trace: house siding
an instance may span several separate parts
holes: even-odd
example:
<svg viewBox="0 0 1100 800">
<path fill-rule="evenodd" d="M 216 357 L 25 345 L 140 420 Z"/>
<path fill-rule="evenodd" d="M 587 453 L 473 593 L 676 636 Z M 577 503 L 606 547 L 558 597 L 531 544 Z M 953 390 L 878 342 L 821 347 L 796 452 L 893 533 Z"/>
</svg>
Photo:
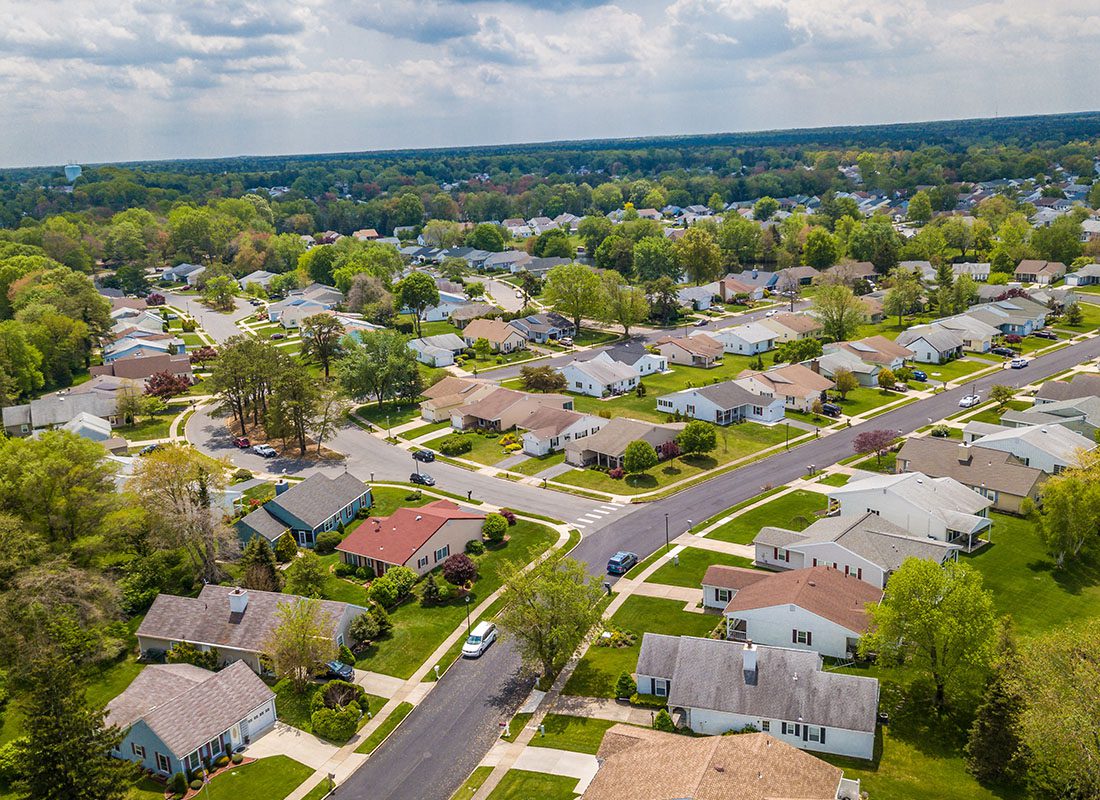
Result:
<svg viewBox="0 0 1100 800">
<path fill-rule="evenodd" d="M 848 641 L 859 637 L 861 632 L 851 630 L 796 605 L 783 604 L 769 607 L 728 612 L 725 615 L 731 627 L 734 620 L 743 620 L 745 624 L 745 636 L 750 640 L 759 644 L 817 652 L 823 656 L 845 658 L 849 651 Z M 793 635 L 793 630 L 811 634 L 809 644 L 799 643 Z"/>
</svg>

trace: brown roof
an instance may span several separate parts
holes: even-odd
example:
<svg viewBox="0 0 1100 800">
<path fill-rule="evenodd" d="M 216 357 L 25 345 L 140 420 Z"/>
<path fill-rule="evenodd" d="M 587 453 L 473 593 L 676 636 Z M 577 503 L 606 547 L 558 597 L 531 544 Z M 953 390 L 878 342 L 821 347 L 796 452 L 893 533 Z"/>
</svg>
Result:
<svg viewBox="0 0 1100 800">
<path fill-rule="evenodd" d="M 140 298 L 118 297 L 109 298 L 112 310 L 117 310 L 123 308 L 142 310 L 147 309 L 147 303 L 145 299 Z"/>
<path fill-rule="evenodd" d="M 821 329 L 822 325 L 819 321 L 808 315 L 783 312 L 771 318 L 774 321 L 798 333 L 809 333 Z"/>
<path fill-rule="evenodd" d="M 495 319 L 480 318 L 472 320 L 463 330 L 463 336 L 469 339 L 485 338 L 491 343 L 501 344 L 514 334 L 525 340 L 524 334 L 517 328 L 509 323 Z"/>
<path fill-rule="evenodd" d="M 154 355 L 140 356 L 140 355 L 117 359 L 110 364 L 97 365 L 90 368 L 90 374 L 95 375 L 111 375 L 116 377 L 134 380 L 143 380 L 158 372 L 168 371 L 175 375 L 192 376 L 192 369 L 188 355 L 180 355 L 174 356 L 166 352 Z"/>
<path fill-rule="evenodd" d="M 841 769 L 763 733 L 693 738 L 618 723 L 608 730 L 597 754 L 601 762 L 599 770 L 583 795 L 584 800 L 668 800 L 673 797 L 701 800 L 835 800 L 843 773 Z"/>
<path fill-rule="evenodd" d="M 707 334 L 698 334 L 682 338 L 666 337 L 658 340 L 657 345 L 674 344 L 691 353 L 711 357 L 718 357 L 723 353 L 724 347 L 722 343 Z"/>
<path fill-rule="evenodd" d="M 744 587 L 769 577 L 771 573 L 752 569 L 721 565 L 712 565 L 707 568 L 701 585 L 740 590 Z"/>
<path fill-rule="evenodd" d="M 1022 497 L 1029 496 L 1045 477 L 1043 471 L 1026 465 L 1009 453 L 983 447 L 963 444 L 953 440 L 928 437 L 913 437 L 906 440 L 897 456 L 899 468 L 903 462 L 907 462 L 908 471 L 921 472 L 934 478 L 949 477 L 971 487 L 985 486 L 992 490 Z"/>
<path fill-rule="evenodd" d="M 753 293 L 754 287 L 735 278 L 731 277 L 725 277 L 720 282 L 727 292 L 735 294 L 743 293 L 744 294 Z"/>
<path fill-rule="evenodd" d="M 861 580 L 825 566 L 819 566 L 772 574 L 764 580 L 750 584 L 737 592 L 725 609 L 726 613 L 793 604 L 856 632 L 864 631 L 868 624 L 865 606 L 869 603 L 878 603 L 882 596 L 882 591 Z"/>
<path fill-rule="evenodd" d="M 484 514 L 462 510 L 454 501 L 438 500 L 418 508 L 398 508 L 388 517 L 368 518 L 343 540 L 336 550 L 383 561 L 392 564 L 404 564 L 436 533 L 448 522 L 454 520 L 484 520 Z"/>
<path fill-rule="evenodd" d="M 761 372 L 746 370 L 739 374 L 738 378 L 750 378 L 758 380 L 769 386 L 779 395 L 798 397 L 804 397 L 835 386 L 834 382 L 802 364 L 793 363 L 788 365 L 774 368 Z"/>
</svg>

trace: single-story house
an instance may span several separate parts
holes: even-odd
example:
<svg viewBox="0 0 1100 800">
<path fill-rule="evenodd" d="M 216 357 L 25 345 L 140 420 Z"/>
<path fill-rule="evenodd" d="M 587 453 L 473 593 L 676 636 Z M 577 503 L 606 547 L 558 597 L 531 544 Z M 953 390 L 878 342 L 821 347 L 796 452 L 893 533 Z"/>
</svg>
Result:
<svg viewBox="0 0 1100 800">
<path fill-rule="evenodd" d="M 1041 285 L 1048 285 L 1063 277 L 1067 269 L 1065 264 L 1058 262 L 1030 259 L 1024 259 L 1017 265 L 1014 275 L 1015 280 L 1027 283 L 1033 283 Z"/>
<path fill-rule="evenodd" d="M 467 347 L 466 343 L 458 335 L 449 333 L 413 339 L 408 342 L 408 347 L 416 353 L 418 361 L 432 367 L 444 367 L 454 364 L 454 357 L 464 351 Z"/>
<path fill-rule="evenodd" d="M 188 286 L 193 285 L 196 280 L 207 269 L 203 266 L 189 263 L 182 263 L 166 269 L 161 274 L 160 279 L 166 282 L 177 283 L 182 283 Z"/>
<path fill-rule="evenodd" d="M 217 650 L 220 662 L 226 664 L 244 660 L 257 675 L 263 671 L 261 659 L 280 621 L 279 608 L 301 599 L 295 595 L 211 584 L 205 584 L 196 598 L 163 594 L 157 596 L 136 632 L 139 649 L 143 657 L 156 660 L 178 643 L 185 642 L 202 651 Z M 317 600 L 326 638 L 336 647 L 349 643 L 348 628 L 353 619 L 368 610 L 363 607 L 343 602 Z"/>
<path fill-rule="evenodd" d="M 190 382 L 195 382 L 189 356 L 164 353 L 155 355 L 122 357 L 115 359 L 110 363 L 90 367 L 90 375 L 106 375 L 142 382 L 155 374 L 167 371 L 177 377 L 184 377 Z"/>
<path fill-rule="evenodd" d="M 765 294 L 765 287 L 742 280 L 740 275 L 728 275 L 717 282 L 717 293 L 726 304 L 732 302 L 739 296 L 745 296 L 751 301 L 759 301 L 763 299 Z"/>
<path fill-rule="evenodd" d="M 437 568 L 452 554 L 464 553 L 467 542 L 482 539 L 481 527 L 485 518 L 484 514 L 463 509 L 450 500 L 438 500 L 418 508 L 398 508 L 389 517 L 367 518 L 336 547 L 343 561 L 358 567 L 370 567 L 378 576 L 395 566 L 405 566 L 422 576 Z"/>
<path fill-rule="evenodd" d="M 722 344 L 725 352 L 733 354 L 753 355 L 765 352 L 774 348 L 778 336 L 773 329 L 758 322 L 749 322 L 715 331 L 712 337 Z"/>
<path fill-rule="evenodd" d="M 872 261 L 846 261 L 828 268 L 822 274 L 836 281 L 852 285 L 861 280 L 875 280 L 877 273 Z M 899 266 L 905 265 L 911 262 L 902 262 Z"/>
<path fill-rule="evenodd" d="M 759 324 L 771 330 L 776 333 L 775 342 L 780 343 L 816 337 L 822 330 L 823 326 L 818 320 L 807 314 L 782 312 L 770 317 L 766 317 L 758 321 Z"/>
<path fill-rule="evenodd" d="M 1047 315 L 1051 312 L 1048 308 L 1027 298 L 1015 297 L 977 305 L 968 310 L 966 314 L 998 329 L 1002 334 L 1029 335 L 1034 331 L 1045 327 Z"/>
<path fill-rule="evenodd" d="M 462 332 L 462 336 L 467 346 L 472 347 L 478 339 L 484 338 L 489 342 L 491 351 L 499 353 L 510 353 L 516 350 L 525 349 L 527 345 L 527 337 L 520 329 L 510 323 L 501 320 L 480 318 L 473 320 L 466 325 Z"/>
<path fill-rule="evenodd" d="M 795 570 L 823 565 L 852 576 L 880 589 L 885 587 L 890 576 L 908 558 L 928 559 L 940 564 L 957 558 L 959 547 L 936 540 L 911 534 L 904 528 L 870 511 L 860 515 L 823 517 L 800 531 L 771 526 L 763 527 L 754 539 L 755 563 L 770 569 Z"/>
<path fill-rule="evenodd" d="M 101 352 L 103 364 L 110 364 L 116 360 L 126 358 L 135 358 L 156 355 L 178 355 L 186 352 L 186 344 L 183 339 L 171 334 L 141 334 L 131 333 L 120 338 L 104 347 Z"/>
<path fill-rule="evenodd" d="M 575 335 L 575 328 L 572 322 L 556 312 L 533 314 L 513 320 L 511 324 L 527 336 L 528 340 L 540 343 L 555 341 L 563 337 L 571 337 Z"/>
<path fill-rule="evenodd" d="M 923 363 L 941 364 L 961 356 L 964 348 L 964 337 L 959 333 L 938 325 L 921 325 L 912 327 L 900 333 L 896 340 L 897 344 L 909 349 L 913 353 L 912 360 Z"/>
<path fill-rule="evenodd" d="M 208 767 L 220 756 L 233 753 L 273 727 L 276 720 L 275 694 L 242 660 L 216 673 L 187 663 L 147 665 L 106 707 L 106 723 L 124 731 L 121 743 L 111 752 L 115 757 L 135 762 L 143 769 L 166 778 Z"/>
<path fill-rule="evenodd" d="M 521 250 L 507 250 L 502 252 L 493 253 L 484 260 L 481 268 L 487 271 L 505 270 L 513 273 L 517 272 L 533 259 L 531 255 Z"/>
<path fill-rule="evenodd" d="M 450 409 L 450 419 L 453 428 L 460 430 L 473 428 L 503 432 L 516 427 L 529 416 L 531 411 L 539 408 L 572 409 L 572 400 L 564 395 L 549 393 L 529 393 L 491 385 L 488 391 L 471 393 L 467 400 L 458 404 Z"/>
<path fill-rule="evenodd" d="M 242 290 L 247 290 L 248 286 L 252 284 L 257 284 L 266 290 L 269 283 L 274 278 L 276 274 L 263 270 L 256 270 L 240 279 L 238 282 Z"/>
<path fill-rule="evenodd" d="M 623 417 L 615 417 L 608 421 L 595 433 L 565 445 L 566 463 L 580 467 L 595 464 L 602 467 L 613 468 L 622 467 L 626 447 L 633 441 L 646 441 L 657 451 L 659 458 L 663 458 L 667 445 L 675 442 L 686 423 L 675 423 L 661 424 L 641 421 Z"/>
<path fill-rule="evenodd" d="M 422 311 L 421 319 L 426 322 L 436 322 L 448 320 L 453 312 L 467 304 L 467 300 L 463 295 L 440 292 L 438 303 Z M 413 313 L 411 308 L 403 308 L 400 313 Z"/>
<path fill-rule="evenodd" d="M 785 416 L 784 401 L 780 397 L 765 398 L 748 390 L 734 380 L 695 388 L 690 388 L 658 397 L 657 410 L 666 413 L 678 413 L 692 418 L 723 425 L 748 420 L 768 425 L 782 421 Z"/>
<path fill-rule="evenodd" d="M 663 355 L 652 353 L 641 341 L 633 340 L 617 344 L 603 350 L 588 360 L 610 361 L 631 367 L 639 377 L 655 374 L 659 374 L 668 370 L 668 361 Z"/>
<path fill-rule="evenodd" d="M 695 335 L 680 338 L 666 337 L 657 341 L 656 348 L 661 355 L 666 358 L 669 363 L 681 365 L 708 368 L 716 366 L 722 355 L 724 348 L 723 344 L 708 334 L 699 333 Z"/>
<path fill-rule="evenodd" d="M 1097 433 L 1100 429 L 1100 396 L 1087 396 L 1073 399 L 1037 404 L 1023 410 L 1006 409 L 1002 414 L 1000 424 L 1005 427 L 1030 427 L 1038 425 L 1061 425 L 1092 441 L 1096 441 Z"/>
<path fill-rule="evenodd" d="M 556 368 L 566 379 L 568 391 L 598 398 L 633 391 L 639 382 L 639 376 L 633 367 L 608 359 L 593 358 L 587 361 L 574 361 Z"/>
<path fill-rule="evenodd" d="M 834 380 L 838 372 L 845 370 L 853 374 L 861 386 L 868 387 L 874 387 L 878 385 L 878 377 L 884 366 L 863 360 L 847 349 L 839 348 L 824 353 L 819 357 L 808 362 L 823 375 Z"/>
<path fill-rule="evenodd" d="M 939 320 L 931 326 L 950 331 L 960 336 L 963 342 L 963 349 L 970 352 L 981 353 L 989 352 L 992 347 L 993 340 L 1001 334 L 999 329 L 974 317 L 964 314 Z"/>
<path fill-rule="evenodd" d="M 1037 503 L 1040 488 L 1047 476 L 1041 469 L 1027 465 L 1010 453 L 981 446 L 932 437 L 911 437 L 906 440 L 897 455 L 896 472 L 919 472 L 932 477 L 949 477 L 993 501 L 993 509 L 1019 515 L 1024 498 Z"/>
<path fill-rule="evenodd" d="M 542 456 L 562 450 L 573 440 L 582 439 L 597 432 L 606 422 L 605 418 L 567 409 L 541 405 L 532 405 L 522 419 L 516 422 L 516 427 L 523 431 L 521 438 L 523 445 L 523 452 L 531 456 Z"/>
<path fill-rule="evenodd" d="M 1038 406 L 1068 400 L 1073 400 L 1091 397 L 1100 397 L 1100 374 L 1092 373 L 1076 373 L 1069 381 L 1051 380 L 1044 382 L 1034 396 L 1034 405 Z"/>
<path fill-rule="evenodd" d="M 83 414 L 87 414 L 107 420 L 112 424 L 118 424 L 117 409 L 117 399 L 113 393 L 90 392 L 78 393 L 68 390 L 33 399 L 28 403 L 2 408 L 3 429 L 11 436 L 26 436 L 37 430 L 62 426 Z"/>
<path fill-rule="evenodd" d="M 693 286 L 681 288 L 676 291 L 678 303 L 682 307 L 702 312 L 710 309 L 715 295 L 714 284 L 703 286 Z"/>
<path fill-rule="evenodd" d="M 726 638 L 772 646 L 811 650 L 832 658 L 851 658 L 856 651 L 859 639 L 867 629 L 869 621 L 866 606 L 881 601 L 883 589 L 826 565 L 766 574 L 762 579 L 749 582 L 735 589 L 727 589 L 729 599 L 723 611 L 726 622 Z M 712 588 L 714 598 L 719 599 L 724 595 L 718 585 L 724 581 L 718 573 L 741 568 L 712 565 L 704 577 L 703 586 Z M 745 581 L 741 575 L 734 574 L 732 582 Z"/>
<path fill-rule="evenodd" d="M 490 317 L 501 314 L 501 309 L 494 305 L 484 302 L 476 301 L 467 303 L 453 310 L 450 316 L 450 322 L 457 328 L 462 329 L 472 320 L 484 317 Z"/>
<path fill-rule="evenodd" d="M 421 417 L 427 422 L 438 422 L 451 419 L 452 411 L 460 406 L 473 402 L 500 388 L 495 384 L 483 380 L 448 375 L 435 384 L 424 389 L 422 395 L 425 399 L 420 403 Z"/>
<path fill-rule="evenodd" d="M 896 370 L 902 367 L 907 359 L 911 359 L 915 355 L 912 350 L 880 335 L 876 335 L 855 341 L 840 342 L 827 344 L 824 348 L 825 352 L 832 352 L 839 349 L 846 350 L 864 362 L 873 363 L 892 370 Z"/>
<path fill-rule="evenodd" d="M 803 265 L 781 269 L 776 272 L 776 281 L 773 287 L 779 291 L 788 291 L 793 287 L 810 285 L 821 274 L 815 267 Z"/>
<path fill-rule="evenodd" d="M 1088 286 L 1100 283 L 1100 264 L 1096 263 L 1092 263 L 1084 266 L 1074 272 L 1067 274 L 1065 280 L 1066 286 Z"/>
<path fill-rule="evenodd" d="M 871 760 L 873 756 L 880 687 L 876 679 L 823 670 L 822 656 L 810 651 L 723 640 L 644 633 L 637 666 L 638 693 L 666 697 L 674 717 L 695 733 L 717 735 L 751 726 L 800 749 Z"/>
<path fill-rule="evenodd" d="M 812 411 L 814 402 L 821 398 L 824 391 L 835 387 L 834 382 L 812 368 L 799 364 L 790 364 L 760 372 L 744 371 L 738 377 L 739 385 L 764 398 L 782 398 L 786 409 L 807 412 Z"/>
<path fill-rule="evenodd" d="M 287 532 L 302 546 L 312 547 L 320 533 L 334 530 L 353 521 L 361 509 L 369 508 L 372 504 L 371 488 L 347 472 L 333 478 L 320 474 L 314 474 L 302 481 L 292 485 L 281 479 L 276 485 L 276 496 L 237 522 L 238 535 L 245 541 L 254 536 L 262 536 L 272 543 Z"/>
<path fill-rule="evenodd" d="M 997 450 L 1012 455 L 1026 466 L 1034 467 L 1050 475 L 1056 474 L 1077 463 L 1079 456 L 1096 448 L 1095 440 L 1086 438 L 1062 424 L 1010 428 L 983 436 L 973 442 L 974 446 Z"/>
</svg>

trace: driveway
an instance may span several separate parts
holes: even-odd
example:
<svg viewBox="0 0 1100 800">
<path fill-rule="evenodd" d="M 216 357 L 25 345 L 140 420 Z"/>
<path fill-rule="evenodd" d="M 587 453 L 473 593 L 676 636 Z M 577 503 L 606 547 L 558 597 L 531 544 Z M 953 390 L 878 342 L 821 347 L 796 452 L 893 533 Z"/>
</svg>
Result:
<svg viewBox="0 0 1100 800">
<path fill-rule="evenodd" d="M 483 282 L 487 292 L 493 301 L 499 305 L 507 312 L 515 312 L 521 310 L 523 306 L 523 301 L 521 297 L 516 297 L 516 288 L 499 280 L 493 279 L 488 279 Z"/>
<path fill-rule="evenodd" d="M 167 303 L 185 312 L 196 320 L 215 342 L 220 343 L 243 332 L 236 326 L 236 321 L 242 319 L 255 311 L 251 305 L 239 298 L 234 298 L 235 309 L 227 314 L 212 310 L 200 302 L 199 297 L 166 292 L 165 296 Z"/>
<path fill-rule="evenodd" d="M 248 757 L 259 758 L 275 755 L 284 755 L 305 764 L 315 770 L 321 769 L 337 752 L 339 748 L 316 737 L 282 722 L 276 722 L 275 727 L 250 744 L 245 752 Z"/>
</svg>

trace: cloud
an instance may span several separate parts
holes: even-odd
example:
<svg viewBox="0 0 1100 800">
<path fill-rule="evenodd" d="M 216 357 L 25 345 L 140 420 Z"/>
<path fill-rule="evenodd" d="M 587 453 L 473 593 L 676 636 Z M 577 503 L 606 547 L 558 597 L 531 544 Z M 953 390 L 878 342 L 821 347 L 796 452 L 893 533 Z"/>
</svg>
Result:
<svg viewBox="0 0 1100 800">
<path fill-rule="evenodd" d="M 479 28 L 478 20 L 471 12 L 454 4 L 438 2 L 434 0 L 409 0 L 401 3 L 385 2 L 372 2 L 360 3 L 351 7 L 349 18 L 352 23 L 362 28 L 425 44 L 434 44 L 476 33 Z"/>
</svg>

